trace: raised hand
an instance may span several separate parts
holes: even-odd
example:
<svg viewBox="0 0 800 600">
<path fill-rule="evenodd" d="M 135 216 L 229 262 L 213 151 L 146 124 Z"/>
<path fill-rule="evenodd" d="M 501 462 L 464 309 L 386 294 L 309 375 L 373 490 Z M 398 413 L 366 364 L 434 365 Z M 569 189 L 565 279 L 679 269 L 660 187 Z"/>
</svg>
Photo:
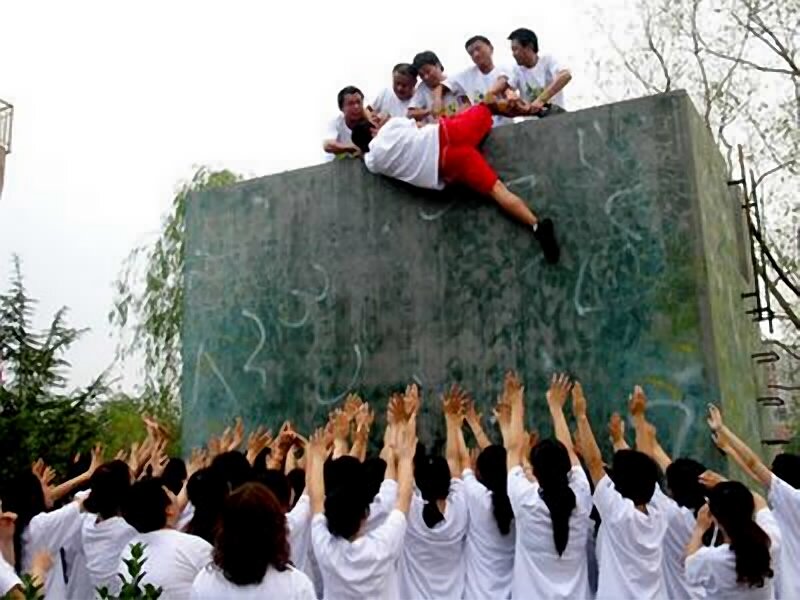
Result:
<svg viewBox="0 0 800 600">
<path fill-rule="evenodd" d="M 701 474 L 699 478 L 699 482 L 705 487 L 710 489 L 721 483 L 728 480 L 718 473 L 710 470 L 707 470 Z"/>
<path fill-rule="evenodd" d="M 349 394 L 346 399 L 342 409 L 348 420 L 352 421 L 361 407 L 364 403 L 360 397 L 356 394 Z"/>
<path fill-rule="evenodd" d="M 197 448 L 193 448 L 190 458 L 187 464 L 187 480 L 195 473 L 208 465 L 209 462 L 208 453 L 205 449 Z"/>
<path fill-rule="evenodd" d="M 646 396 L 642 387 L 638 385 L 636 385 L 629 401 L 629 412 L 634 419 L 644 418 L 647 402 Z"/>
<path fill-rule="evenodd" d="M 570 379 L 566 374 L 554 374 L 551 380 L 550 387 L 546 394 L 548 404 L 551 408 L 555 408 L 562 410 L 569 393 L 572 386 Z"/>
<path fill-rule="evenodd" d="M 446 417 L 455 420 L 462 420 L 464 415 L 464 405 L 468 398 L 466 392 L 460 388 L 456 383 L 442 396 L 443 410 Z"/>
<path fill-rule="evenodd" d="M 505 376 L 504 380 L 503 399 L 513 406 L 516 403 L 522 403 L 524 392 L 524 386 L 516 373 L 512 371 L 508 371 Z"/>
<path fill-rule="evenodd" d="M 403 394 L 396 393 L 391 395 L 388 406 L 387 415 L 387 420 L 390 425 L 394 425 L 406 421 L 406 408 Z"/>
<path fill-rule="evenodd" d="M 587 412 L 587 402 L 581 385 L 579 382 L 575 382 L 572 388 L 573 414 L 576 418 L 585 417 Z"/>
<path fill-rule="evenodd" d="M 505 440 L 509 434 L 510 425 L 511 423 L 511 405 L 505 398 L 501 397 L 498 401 L 493 410 L 493 413 L 495 417 L 504 439 Z"/>
<path fill-rule="evenodd" d="M 723 419 L 719 408 L 712 404 L 708 404 L 708 414 L 707 421 L 708 425 L 712 432 L 717 433 L 724 425 Z"/>
<path fill-rule="evenodd" d="M 472 399 L 467 399 L 464 404 L 464 417 L 467 423 L 472 426 L 480 426 L 482 419 L 482 414 L 478 412 Z"/>
<path fill-rule="evenodd" d="M 625 423 L 621 416 L 618 412 L 614 412 L 611 417 L 609 423 L 609 432 L 612 443 L 613 446 L 624 441 Z"/>
<path fill-rule="evenodd" d="M 104 463 L 104 450 L 102 445 L 98 444 L 93 447 L 91 454 L 91 458 L 90 465 L 87 471 L 90 476 Z"/>
<path fill-rule="evenodd" d="M 704 504 L 700 509 L 697 514 L 696 521 L 696 527 L 701 530 L 704 531 L 708 530 L 713 524 L 714 520 L 709 508 L 708 504 Z"/>
<path fill-rule="evenodd" d="M 252 465 L 261 451 L 269 446 L 272 441 L 271 430 L 266 430 L 263 426 L 259 426 L 256 430 L 249 434 L 247 444 L 247 459 Z"/>
<path fill-rule="evenodd" d="M 363 429 L 369 430 L 374 422 L 375 415 L 368 403 L 362 403 L 355 414 L 355 418 L 356 430 L 359 431 Z"/>
<path fill-rule="evenodd" d="M 244 434 L 245 430 L 243 421 L 241 417 L 236 417 L 235 424 L 229 446 L 228 447 L 228 451 L 232 451 L 238 449 L 242 443 L 244 439 Z"/>
<path fill-rule="evenodd" d="M 350 421 L 347 414 L 342 410 L 336 409 L 329 417 L 333 427 L 334 438 L 338 440 L 346 440 L 349 434 L 350 429 L 349 425 Z"/>
<path fill-rule="evenodd" d="M 411 384 L 405 389 L 404 402 L 405 412 L 408 417 L 417 413 L 420 406 L 419 390 L 416 384 Z"/>
</svg>

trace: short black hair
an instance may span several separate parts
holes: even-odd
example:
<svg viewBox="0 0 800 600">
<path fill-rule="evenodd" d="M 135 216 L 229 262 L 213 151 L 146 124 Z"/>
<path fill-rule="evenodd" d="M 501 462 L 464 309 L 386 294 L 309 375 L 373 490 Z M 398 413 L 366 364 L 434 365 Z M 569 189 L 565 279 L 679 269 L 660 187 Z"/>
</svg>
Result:
<svg viewBox="0 0 800 600">
<path fill-rule="evenodd" d="M 478 41 L 482 42 L 493 48 L 492 44 L 488 38 L 482 35 L 474 35 L 467 40 L 465 44 L 465 49 L 469 50 L 469 46 Z"/>
<path fill-rule="evenodd" d="M 521 45 L 525 47 L 531 47 L 534 52 L 539 52 L 539 47 L 537 35 L 532 30 L 525 28 L 517 28 L 509 34 L 508 39 L 512 41 L 516 41 Z"/>
<path fill-rule="evenodd" d="M 160 479 L 148 478 L 136 482 L 131 486 L 127 502 L 123 509 L 123 518 L 140 533 L 147 533 L 164 528 L 167 523 L 167 516 L 166 512 L 171 503 L 170 499 L 163 487 L 163 483 Z"/>
<path fill-rule="evenodd" d="M 339 91 L 337 96 L 338 106 L 340 110 L 342 109 L 344 104 L 345 96 L 350 95 L 354 95 L 356 94 L 360 96 L 363 101 L 364 95 L 359 88 L 351 85 L 343 88 Z"/>
<path fill-rule="evenodd" d="M 639 451 L 627 449 L 617 451 L 614 455 L 612 465 L 612 479 L 616 489 L 623 497 L 631 500 L 637 505 L 647 504 L 653 496 L 659 477 L 659 467 L 649 456 Z"/>
<path fill-rule="evenodd" d="M 351 141 L 364 153 L 369 152 L 369 145 L 373 138 L 372 131 L 372 126 L 370 122 L 365 120 L 362 120 L 351 129 Z"/>
<path fill-rule="evenodd" d="M 437 66 L 441 69 L 444 70 L 443 66 L 437 55 L 433 51 L 427 50 L 415 55 L 411 65 L 418 71 L 420 70 L 422 66 L 428 65 Z"/>
<path fill-rule="evenodd" d="M 418 75 L 418 72 L 414 65 L 407 63 L 398 63 L 393 68 L 392 72 L 415 79 Z"/>
</svg>

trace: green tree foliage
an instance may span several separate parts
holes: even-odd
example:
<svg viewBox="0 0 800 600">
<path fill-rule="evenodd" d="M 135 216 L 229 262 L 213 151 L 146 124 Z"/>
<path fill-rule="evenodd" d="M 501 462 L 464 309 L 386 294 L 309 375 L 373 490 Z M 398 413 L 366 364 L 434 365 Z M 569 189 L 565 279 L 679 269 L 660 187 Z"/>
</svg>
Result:
<svg viewBox="0 0 800 600">
<path fill-rule="evenodd" d="M 185 217 L 187 199 L 192 192 L 229 185 L 241 180 L 241 177 L 227 170 L 215 171 L 200 167 L 189 182 L 182 185 L 174 197 L 170 212 L 163 222 L 159 236 L 154 243 L 136 247 L 128 256 L 115 286 L 115 301 L 108 320 L 119 332 L 118 358 L 124 359 L 130 356 L 142 356 L 144 360 L 145 379 L 142 398 L 146 409 L 163 421 L 177 423 L 182 365 L 181 343 L 184 285 L 183 280 Z"/>
<path fill-rule="evenodd" d="M 98 430 L 98 420 L 91 411 L 107 393 L 104 375 L 100 375 L 85 388 L 66 390 L 69 364 L 63 356 L 84 331 L 69 327 L 66 322 L 66 307 L 57 311 L 46 329 L 39 331 L 32 324 L 36 302 L 28 296 L 23 281 L 19 260 L 15 256 L 9 291 L 0 295 L 0 368 L 3 372 L 0 393 L 0 481 L 25 468 L 37 457 L 41 457 L 59 473 L 63 475 L 69 472 L 72 457 L 77 453 L 88 451 L 96 438 Z"/>
</svg>

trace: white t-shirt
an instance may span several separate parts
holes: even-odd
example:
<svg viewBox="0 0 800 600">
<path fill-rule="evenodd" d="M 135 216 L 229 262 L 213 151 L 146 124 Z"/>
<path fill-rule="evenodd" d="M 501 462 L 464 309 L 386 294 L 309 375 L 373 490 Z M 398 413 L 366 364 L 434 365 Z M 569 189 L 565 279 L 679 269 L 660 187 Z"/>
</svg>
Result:
<svg viewBox="0 0 800 600">
<path fill-rule="evenodd" d="M 70 548 L 62 548 L 62 554 L 66 567 L 68 575 L 67 580 L 67 598 L 91 598 L 95 597 L 95 590 L 88 570 L 86 557 L 81 542 L 81 531 L 85 523 L 96 518 L 96 515 L 89 513 L 82 513 L 80 516 L 80 524 Z"/>
<path fill-rule="evenodd" d="M 15 571 L 13 566 L 11 565 L 0 554 L 0 596 L 4 596 L 10 592 L 15 586 L 22 586 L 21 581 Z"/>
<path fill-rule="evenodd" d="M 340 113 L 337 117 L 333 118 L 328 124 L 323 139 L 325 141 L 334 140 L 340 143 L 352 143 L 352 132 L 345 122 L 344 114 Z M 335 159 L 336 155 L 332 153 L 325 153 L 327 162 Z"/>
<path fill-rule="evenodd" d="M 529 102 L 536 100 L 543 90 L 555 80 L 558 72 L 565 69 L 551 55 L 539 55 L 536 65 L 530 68 L 515 64 L 510 73 L 506 72 L 502 73 L 508 77 L 510 86 L 514 89 L 519 91 L 521 98 Z M 566 110 L 563 89 L 553 97 L 550 102 Z"/>
<path fill-rule="evenodd" d="M 685 560 L 686 576 L 690 584 L 702 587 L 708 599 L 743 600 L 774 600 L 774 579 L 767 578 L 764 586 L 760 588 L 737 583 L 735 556 L 728 543 L 719 546 L 701 548 Z M 776 522 L 769 509 L 764 508 L 756 513 L 755 520 L 768 535 L 772 543 L 770 550 L 774 570 L 780 559 L 781 536 Z M 794 596 L 783 596 L 788 600 Z"/>
<path fill-rule="evenodd" d="M 142 581 L 142 585 L 149 583 L 155 586 L 163 588 L 162 600 L 188 600 L 193 582 L 198 573 L 211 562 L 213 549 L 211 545 L 202 538 L 172 529 L 162 529 L 157 531 L 135 535 L 124 552 L 117 571 L 129 579 L 127 567 L 123 561 L 130 558 L 130 547 L 137 543 L 145 544 L 144 557 L 147 561 L 144 567 L 145 575 Z"/>
<path fill-rule="evenodd" d="M 485 95 L 500 76 L 512 72 L 509 69 L 496 66 L 488 73 L 484 74 L 475 64 L 458 74 L 450 80 L 454 88 L 454 92 L 459 96 L 467 96 L 472 104 L 476 105 L 484 100 Z M 493 126 L 508 124 L 514 121 L 506 117 L 495 115 L 493 118 Z"/>
<path fill-rule="evenodd" d="M 21 564 L 23 572 L 29 572 L 36 552 L 43 549 L 50 553 L 53 564 L 47 576 L 43 591 L 46 599 L 58 599 L 66 597 L 67 592 L 60 552 L 61 547 L 71 548 L 77 545 L 81 522 L 81 512 L 78 502 L 72 502 L 57 510 L 39 514 L 31 519 L 22 536 L 22 555 Z"/>
<path fill-rule="evenodd" d="M 364 528 L 364 533 L 368 533 L 383 524 L 396 505 L 397 495 L 397 481 L 390 479 L 384 479 L 380 486 L 378 494 L 374 498 L 369 507 L 369 513 Z"/>
<path fill-rule="evenodd" d="M 390 86 L 382 90 L 370 104 L 371 109 L 378 113 L 387 114 L 393 117 L 400 117 L 407 118 L 410 100 L 400 100 Z"/>
<path fill-rule="evenodd" d="M 290 566 L 283 572 L 269 567 L 261 583 L 242 586 L 233 583 L 227 580 L 219 568 L 212 564 L 207 566 L 200 571 L 192 584 L 190 598 L 194 600 L 219 600 L 231 598 L 247 600 L 275 599 L 288 600 L 317 600 L 311 582 L 306 575 Z"/>
<path fill-rule="evenodd" d="M 119 558 L 130 541 L 137 535 L 137 531 L 121 517 L 113 517 L 109 519 L 97 522 L 97 515 L 87 514 L 87 518 L 83 520 L 81 535 L 83 552 L 86 562 L 86 566 L 93 589 L 100 587 L 107 587 L 111 589 L 118 581 Z"/>
<path fill-rule="evenodd" d="M 295 505 L 286 515 L 291 556 L 291 560 L 296 568 L 305 571 L 307 567 L 307 560 L 310 542 L 310 532 L 311 512 L 309 496 L 304 492 Z"/>
<path fill-rule="evenodd" d="M 445 79 L 442 83 L 444 88 L 442 96 L 442 106 L 445 116 L 452 116 L 458 113 L 461 104 L 456 93 L 454 93 L 455 84 Z M 422 83 L 417 88 L 414 95 L 410 101 L 408 108 L 430 109 L 433 104 L 433 91 L 426 84 Z M 424 122 L 429 123 L 433 122 L 433 117 L 430 115 L 424 119 Z"/>
<path fill-rule="evenodd" d="M 392 118 L 380 129 L 369 145 L 369 151 L 364 156 L 365 165 L 370 172 L 394 178 L 422 188 L 435 189 L 444 189 L 444 184 L 439 177 L 439 128 L 436 123 L 419 127 L 413 120 L 401 118 Z"/>
<path fill-rule="evenodd" d="M 184 508 L 181 513 L 174 528 L 180 531 L 184 531 L 191 522 L 194 516 L 195 510 L 193 504 L 189 501 Z"/>
<path fill-rule="evenodd" d="M 623 498 L 615 488 L 609 476 L 605 475 L 597 484 L 594 494 L 594 503 L 602 520 L 597 542 L 599 573 L 597 600 L 639 600 L 665 597 L 662 566 L 664 538 L 667 526 L 667 515 L 654 503 L 647 504 L 648 515 L 639 511 L 630 499 Z"/>
<path fill-rule="evenodd" d="M 394 510 L 380 527 L 352 542 L 332 535 L 329 531 L 324 514 L 317 514 L 312 519 L 312 546 L 321 571 L 326 600 L 393 600 L 398 597 L 395 564 L 402 549 L 406 527 L 406 517 L 400 510 Z"/>
<path fill-rule="evenodd" d="M 555 549 L 551 514 L 541 495 L 541 489 L 537 482 L 532 482 L 527 479 L 521 466 L 511 469 L 508 474 L 508 492 L 515 515 L 516 533 L 516 553 L 513 578 L 512 597 L 550 598 L 557 599 L 590 598 L 586 551 L 589 515 L 593 506 L 589 483 L 581 466 L 573 466 L 568 475 L 568 484 L 576 497 L 576 505 L 570 517 L 568 542 L 561 557 Z"/>
<path fill-rule="evenodd" d="M 694 514 L 689 508 L 679 506 L 672 498 L 666 496 L 657 485 L 651 503 L 656 505 L 665 513 L 668 524 L 663 543 L 664 550 L 662 561 L 665 587 L 667 598 L 704 598 L 705 592 L 701 586 L 691 585 L 687 581 L 685 573 L 685 566 L 686 548 L 692 536 L 696 521 Z"/>
<path fill-rule="evenodd" d="M 469 521 L 465 544 L 465 600 L 504 599 L 511 597 L 511 591 L 515 549 L 515 525 L 512 520 L 509 534 L 503 535 L 500 531 L 493 512 L 492 492 L 477 480 L 471 469 L 465 469 L 462 476 L 467 498 Z"/>
<path fill-rule="evenodd" d="M 772 510 L 772 514 L 780 529 L 783 543 L 781 551 L 781 560 L 780 569 L 781 573 L 780 586 L 781 597 L 785 599 L 800 598 L 800 490 L 796 489 L 773 474 L 769 489 L 768 501 Z"/>
<path fill-rule="evenodd" d="M 452 478 L 443 520 L 430 529 L 425 523 L 422 515 L 425 502 L 418 493 L 413 496 L 408 516 L 408 527 L 398 570 L 399 598 L 404 599 L 414 599 L 459 600 L 463 597 L 465 581 L 464 545 L 469 519 L 464 483 L 459 479 Z"/>
</svg>

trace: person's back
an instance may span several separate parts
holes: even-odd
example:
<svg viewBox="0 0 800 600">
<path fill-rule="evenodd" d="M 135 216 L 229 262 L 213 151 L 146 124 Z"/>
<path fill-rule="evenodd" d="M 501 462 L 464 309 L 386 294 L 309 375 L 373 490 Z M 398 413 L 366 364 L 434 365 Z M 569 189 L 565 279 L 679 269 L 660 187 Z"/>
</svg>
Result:
<svg viewBox="0 0 800 600">
<path fill-rule="evenodd" d="M 605 478 L 599 482 L 593 499 L 603 520 L 598 535 L 597 551 L 599 566 L 597 600 L 658 598 L 664 594 L 662 572 L 663 542 L 667 527 L 667 517 L 656 505 L 648 505 L 648 514 L 638 510 L 631 500 L 624 498 L 616 491 L 610 478 Z"/>
<path fill-rule="evenodd" d="M 131 547 L 136 544 L 144 545 L 145 574 L 141 584 L 151 584 L 157 588 L 163 588 L 162 600 L 188 598 L 194 580 L 200 570 L 210 563 L 212 556 L 212 546 L 200 537 L 170 529 L 160 529 L 160 530 L 139 534 L 132 538 L 122 555 L 118 570 L 123 575 L 127 573 L 126 560 L 131 558 Z"/>
<path fill-rule="evenodd" d="M 369 152 L 364 155 L 365 165 L 371 172 L 388 176 L 416 186 L 431 189 L 443 189 L 444 185 L 439 178 L 439 127 L 435 123 L 420 127 L 412 120 L 401 118 L 391 118 L 379 131 L 369 144 Z"/>
<path fill-rule="evenodd" d="M 127 523 L 123 518 L 118 516 L 99 521 L 96 515 L 90 513 L 89 518 L 83 520 L 81 535 L 81 543 L 86 561 L 86 565 L 93 588 L 112 586 L 118 578 L 119 557 L 127 546 L 131 539 L 137 535 L 136 530 Z"/>
<path fill-rule="evenodd" d="M 554 543 L 553 517 L 541 494 L 541 488 L 537 481 L 529 482 L 520 467 L 509 472 L 509 493 L 514 511 L 516 526 L 516 548 L 514 582 L 512 597 L 563 598 L 588 598 L 590 594 L 587 568 L 586 547 L 592 501 L 588 480 L 582 468 L 575 465 L 568 473 L 568 484 L 575 497 L 575 507 L 569 516 L 569 527 L 568 540 L 560 555 Z"/>
<path fill-rule="evenodd" d="M 290 566 L 284 572 L 269 568 L 260 583 L 244 585 L 237 585 L 229 581 L 219 567 L 215 565 L 207 565 L 197 576 L 192 586 L 190 598 L 194 600 L 215 600 L 233 598 L 243 600 L 260 600 L 266 598 L 279 598 L 283 600 L 315 600 L 316 596 L 310 581 L 302 572 Z"/>
<path fill-rule="evenodd" d="M 464 543 L 468 524 L 468 511 L 464 483 L 458 479 L 451 479 L 445 509 L 442 513 L 443 519 L 431 527 L 426 523 L 424 513 L 426 503 L 421 496 L 413 496 L 408 516 L 408 528 L 399 566 L 398 581 L 400 599 L 411 598 L 461 599 L 465 583 Z"/>
<path fill-rule="evenodd" d="M 781 592 L 783 598 L 800 598 L 800 488 L 800 457 L 792 454 L 781 454 L 775 458 L 772 467 L 773 474 L 769 487 L 768 499 L 774 518 L 778 524 L 783 535 L 783 545 L 781 553 Z"/>
<path fill-rule="evenodd" d="M 478 467 L 482 473 L 489 470 L 480 462 L 483 457 L 490 463 L 495 456 L 495 464 L 490 464 L 491 472 L 482 475 L 483 482 L 479 481 L 471 469 L 465 469 L 462 476 L 467 499 L 469 521 L 465 543 L 465 600 L 481 600 L 485 598 L 508 598 L 511 593 L 515 548 L 515 534 L 512 509 L 505 488 L 505 449 L 500 446 L 488 446 L 478 459 Z M 495 491 L 488 489 L 487 484 L 495 487 Z M 505 497 L 495 498 L 495 493 Z"/>
</svg>

